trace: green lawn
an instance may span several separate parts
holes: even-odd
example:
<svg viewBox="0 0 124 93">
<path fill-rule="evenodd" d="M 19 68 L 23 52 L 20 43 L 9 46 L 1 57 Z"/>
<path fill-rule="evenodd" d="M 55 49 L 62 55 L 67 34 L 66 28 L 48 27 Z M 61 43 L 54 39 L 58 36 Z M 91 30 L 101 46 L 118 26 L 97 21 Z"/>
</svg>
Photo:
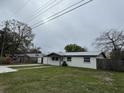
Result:
<svg viewBox="0 0 124 93">
<path fill-rule="evenodd" d="M 44 68 L 28 70 L 21 70 L 17 72 L 4 74 L 0 74 L 0 93 L 124 93 L 124 73 L 120 72 L 115 72 L 99 71 L 86 69 L 78 68 L 74 68 L 56 67 L 50 67 L 48 68 Z"/>
</svg>

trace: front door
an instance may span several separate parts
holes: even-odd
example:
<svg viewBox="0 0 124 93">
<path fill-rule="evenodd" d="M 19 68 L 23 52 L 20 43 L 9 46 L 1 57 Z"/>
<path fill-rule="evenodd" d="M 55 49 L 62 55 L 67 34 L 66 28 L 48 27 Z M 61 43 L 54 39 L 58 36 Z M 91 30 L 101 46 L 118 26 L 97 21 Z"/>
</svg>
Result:
<svg viewBox="0 0 124 93">
<path fill-rule="evenodd" d="M 41 64 L 43 64 L 43 57 L 41 60 Z"/>
</svg>

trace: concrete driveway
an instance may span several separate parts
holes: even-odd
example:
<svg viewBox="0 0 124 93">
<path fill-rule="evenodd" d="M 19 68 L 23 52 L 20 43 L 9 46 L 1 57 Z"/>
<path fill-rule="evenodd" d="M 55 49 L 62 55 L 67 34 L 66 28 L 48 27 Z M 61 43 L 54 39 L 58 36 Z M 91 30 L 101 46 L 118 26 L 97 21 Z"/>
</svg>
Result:
<svg viewBox="0 0 124 93">
<path fill-rule="evenodd" d="M 7 66 L 0 66 L 0 73 L 1 73 L 14 72 L 18 70 L 10 68 Z"/>
<path fill-rule="evenodd" d="M 12 65 L 0 66 L 0 73 L 4 73 L 13 72 L 20 70 L 27 69 L 32 69 L 41 68 L 52 67 L 50 66 L 43 66 L 40 64 L 24 64 L 20 65 Z M 21 66 L 26 68 L 20 68 L 14 69 L 10 67 L 22 67 Z M 31 66 L 37 66 L 35 67 L 29 67 Z M 39 67 L 40 66 L 42 67 Z"/>
</svg>

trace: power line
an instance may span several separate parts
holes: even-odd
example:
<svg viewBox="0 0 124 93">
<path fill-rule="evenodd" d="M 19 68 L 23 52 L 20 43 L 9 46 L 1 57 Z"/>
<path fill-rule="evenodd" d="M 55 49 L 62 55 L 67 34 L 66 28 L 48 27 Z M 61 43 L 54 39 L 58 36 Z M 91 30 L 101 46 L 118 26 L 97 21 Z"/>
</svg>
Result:
<svg viewBox="0 0 124 93">
<path fill-rule="evenodd" d="M 47 8 L 47 9 L 40 13 L 35 16 L 30 20 L 28 21 L 30 22 L 37 18 L 43 14 L 47 12 L 51 9 L 55 7 L 57 5 L 63 1 L 64 0 L 58 0 L 60 1 L 51 6 Z"/>
<path fill-rule="evenodd" d="M 86 2 L 71 9 L 61 14 L 50 19 L 44 22 L 40 23 L 40 24 L 33 27 L 32 29 L 34 29 L 46 23 L 48 23 L 48 22 L 60 17 L 68 13 L 81 7 L 93 1 L 94 0 L 90 0 Z"/>
<path fill-rule="evenodd" d="M 51 5 L 53 2 L 56 1 L 56 0 L 53 1 L 52 0 L 50 0 L 44 4 L 43 6 L 40 7 L 38 9 L 35 10 L 37 12 L 41 10 L 41 8 L 43 8 L 44 5 L 46 8 L 48 5 Z M 52 2 L 51 1 L 52 1 Z"/>
<path fill-rule="evenodd" d="M 57 2 L 51 6 L 47 8 L 47 9 L 42 12 L 40 12 L 36 15 L 30 20 L 27 22 L 30 22 L 42 15 L 47 12 L 51 9 L 55 7 L 57 5 L 63 1 L 64 0 L 59 0 L 59 2 Z M 54 0 L 56 1 L 58 0 Z"/>
<path fill-rule="evenodd" d="M 43 10 L 48 7 L 50 6 L 48 5 L 54 4 L 52 3 L 56 2 L 56 0 L 52 0 L 54 1 L 50 0 L 47 2 L 42 6 L 35 10 L 33 15 L 27 18 L 32 18 L 33 16 L 37 16 L 35 15 L 42 11 L 43 8 Z M 51 3 L 51 1 L 52 1 L 52 2 Z"/>
<path fill-rule="evenodd" d="M 86 0 L 82 0 L 78 2 L 74 4 L 73 4 L 66 8 L 50 16 L 45 19 L 45 20 L 50 19 L 50 18 L 55 16 L 69 9 L 69 8 L 73 8 L 72 7 L 77 5 L 78 4 L 79 4 L 84 1 Z M 35 25 L 36 25 L 40 23 L 41 22 L 43 21 L 40 21 L 34 24 Z"/>
</svg>

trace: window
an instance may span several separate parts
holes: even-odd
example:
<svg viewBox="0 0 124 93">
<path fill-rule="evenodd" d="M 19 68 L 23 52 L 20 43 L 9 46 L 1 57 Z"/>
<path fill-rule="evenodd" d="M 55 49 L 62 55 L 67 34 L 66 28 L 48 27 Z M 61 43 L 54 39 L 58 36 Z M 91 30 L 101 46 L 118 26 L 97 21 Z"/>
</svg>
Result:
<svg viewBox="0 0 124 93">
<path fill-rule="evenodd" d="M 58 61 L 60 59 L 57 57 L 52 57 L 52 61 Z"/>
<path fill-rule="evenodd" d="M 54 61 L 54 57 L 52 57 L 52 61 Z"/>
<path fill-rule="evenodd" d="M 55 57 L 55 60 L 58 61 L 60 59 L 57 57 Z"/>
<path fill-rule="evenodd" d="M 84 57 L 84 62 L 90 62 L 90 57 Z"/>
<path fill-rule="evenodd" d="M 71 57 L 67 57 L 67 61 L 71 61 L 73 59 Z"/>
</svg>

